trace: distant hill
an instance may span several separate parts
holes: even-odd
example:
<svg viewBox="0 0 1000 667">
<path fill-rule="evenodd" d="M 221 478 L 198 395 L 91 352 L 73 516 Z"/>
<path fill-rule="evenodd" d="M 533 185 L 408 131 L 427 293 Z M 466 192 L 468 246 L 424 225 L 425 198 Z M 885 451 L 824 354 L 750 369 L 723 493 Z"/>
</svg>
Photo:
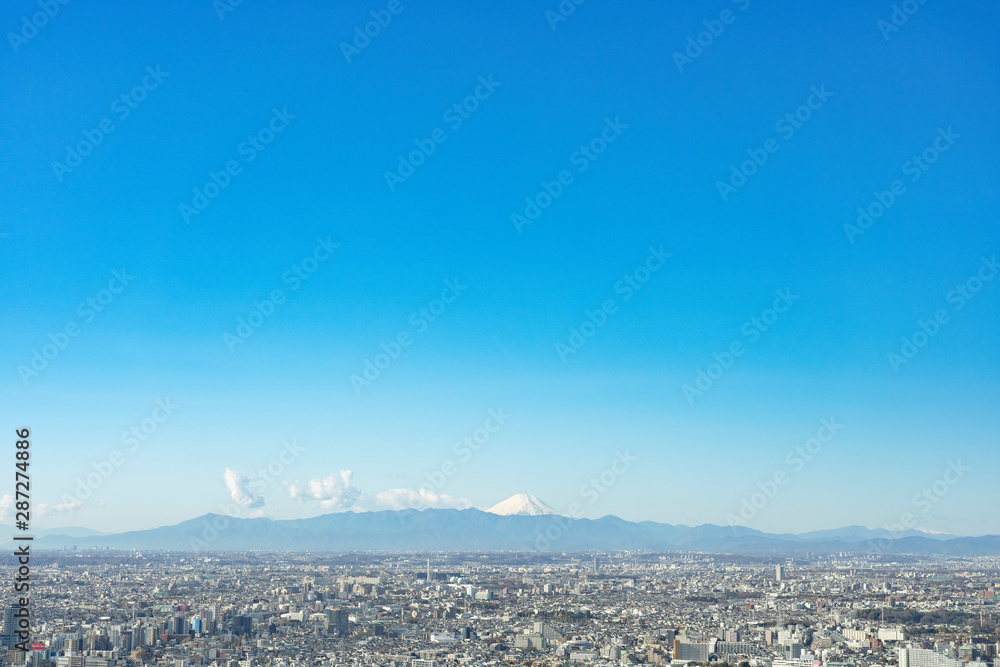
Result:
<svg viewBox="0 0 1000 667">
<path fill-rule="evenodd" d="M 86 528 L 80 527 L 64 527 L 60 528 L 41 529 L 32 528 L 31 533 L 34 537 L 49 536 L 62 536 L 74 538 L 107 535 L 107 533 Z M 5 525 L 0 533 L 6 540 L 23 533 Z"/>
<path fill-rule="evenodd" d="M 862 526 L 851 526 L 843 528 L 817 531 L 800 534 L 796 537 L 802 540 L 825 540 L 830 539 L 852 541 L 860 541 L 885 537 L 922 537 L 941 540 L 954 539 L 954 535 L 933 532 L 929 532 L 913 529 L 906 530 L 899 534 L 894 535 L 892 531 L 882 528 L 873 529 Z"/>
<path fill-rule="evenodd" d="M 227 551 L 232 550 L 318 551 L 463 551 L 467 550 L 563 552 L 623 550 L 683 551 L 761 555 L 796 555 L 844 552 L 965 556 L 1000 555 L 1000 535 L 944 539 L 940 535 L 906 534 L 895 539 L 889 531 L 856 527 L 794 535 L 770 534 L 739 526 L 730 527 L 707 524 L 693 527 L 649 522 L 629 522 L 614 516 L 575 520 L 559 515 L 500 515 L 475 509 L 431 509 L 394 511 L 333 513 L 300 520 L 243 519 L 211 514 L 170 526 L 110 535 L 73 536 L 46 535 L 36 539 L 36 548 L 56 548 L 73 545 L 82 548 Z"/>
</svg>

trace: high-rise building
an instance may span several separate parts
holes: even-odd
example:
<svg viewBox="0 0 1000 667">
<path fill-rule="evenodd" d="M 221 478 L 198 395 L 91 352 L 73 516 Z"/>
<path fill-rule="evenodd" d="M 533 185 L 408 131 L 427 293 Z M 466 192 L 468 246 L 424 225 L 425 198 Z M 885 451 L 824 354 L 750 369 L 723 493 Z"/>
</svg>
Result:
<svg viewBox="0 0 1000 667">
<path fill-rule="evenodd" d="M 803 644 L 792 641 L 790 641 L 784 644 L 785 658 L 791 660 L 797 659 L 801 657 L 804 648 Z"/>
<path fill-rule="evenodd" d="M 349 627 L 348 612 L 342 608 L 336 608 L 329 610 L 330 628 L 336 637 L 345 638 L 349 636 Z"/>
<path fill-rule="evenodd" d="M 156 643 L 157 634 L 155 626 L 151 625 L 145 625 L 141 627 L 141 636 L 139 639 L 139 645 L 146 646 L 152 646 Z"/>
<path fill-rule="evenodd" d="M 515 636 L 514 643 L 515 648 L 530 649 L 545 649 L 547 646 L 547 640 L 539 635 L 524 634 L 516 637 Z"/>
<path fill-rule="evenodd" d="M 621 660 L 622 652 L 621 646 L 615 645 L 611 645 L 601 649 L 601 657 L 614 662 L 617 662 Z"/>
<path fill-rule="evenodd" d="M 12 605 L 4 609 L 2 624 L 0 628 L 0 647 L 5 648 L 11 648 L 19 641 L 16 634 L 17 626 L 17 618 L 14 616 L 18 606 Z"/>
<path fill-rule="evenodd" d="M 987 667 L 985 663 L 977 661 L 962 661 L 932 650 L 915 648 L 900 648 L 898 656 L 899 667 Z"/>
<path fill-rule="evenodd" d="M 562 635 L 545 622 L 541 621 L 537 621 L 533 623 L 533 634 L 540 636 L 550 641 L 561 641 Z"/>
<path fill-rule="evenodd" d="M 756 647 L 752 642 L 724 642 L 718 642 L 715 649 L 721 658 L 729 655 L 754 654 Z"/>
<path fill-rule="evenodd" d="M 675 639 L 673 649 L 672 660 L 708 662 L 710 651 L 710 647 L 708 643 L 700 642 L 684 642 L 679 639 Z"/>
<path fill-rule="evenodd" d="M 775 576 L 777 581 L 782 581 L 784 577 L 784 569 L 782 565 L 775 565 Z"/>
<path fill-rule="evenodd" d="M 252 634 L 253 622 L 250 616 L 237 615 L 229 619 L 225 623 L 225 629 L 232 634 L 236 636 L 242 636 Z"/>
</svg>

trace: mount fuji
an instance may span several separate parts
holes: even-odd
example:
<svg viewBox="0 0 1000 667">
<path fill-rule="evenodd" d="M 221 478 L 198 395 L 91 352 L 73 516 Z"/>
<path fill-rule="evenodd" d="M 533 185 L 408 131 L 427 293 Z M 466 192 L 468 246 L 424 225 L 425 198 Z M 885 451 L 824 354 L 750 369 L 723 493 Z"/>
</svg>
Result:
<svg viewBox="0 0 1000 667">
<path fill-rule="evenodd" d="M 486 512 L 503 516 L 530 516 L 559 515 L 559 513 L 549 506 L 531 494 L 519 493 L 485 510 Z"/>
</svg>

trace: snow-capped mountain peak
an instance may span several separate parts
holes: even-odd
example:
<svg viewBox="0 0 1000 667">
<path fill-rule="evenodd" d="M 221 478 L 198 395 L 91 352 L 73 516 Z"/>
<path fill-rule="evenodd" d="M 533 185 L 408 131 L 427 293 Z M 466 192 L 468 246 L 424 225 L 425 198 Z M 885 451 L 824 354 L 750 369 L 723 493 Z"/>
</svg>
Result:
<svg viewBox="0 0 1000 667">
<path fill-rule="evenodd" d="M 485 510 L 490 513 L 507 516 L 515 515 L 521 516 L 559 515 L 559 513 L 549 506 L 531 494 L 519 493 Z"/>
</svg>

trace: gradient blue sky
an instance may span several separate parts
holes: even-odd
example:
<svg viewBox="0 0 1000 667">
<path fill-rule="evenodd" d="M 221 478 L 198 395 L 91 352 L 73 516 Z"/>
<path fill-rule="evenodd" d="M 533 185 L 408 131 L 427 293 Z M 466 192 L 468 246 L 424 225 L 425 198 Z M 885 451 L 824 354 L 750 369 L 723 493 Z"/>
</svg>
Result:
<svg viewBox="0 0 1000 667">
<path fill-rule="evenodd" d="M 768 531 L 802 531 L 850 524 L 885 525 L 912 511 L 920 527 L 963 534 L 1000 533 L 997 512 L 1000 280 L 989 281 L 959 312 L 946 296 L 1000 250 L 996 169 L 1000 7 L 993 2 L 928 2 L 886 41 L 876 23 L 892 13 L 892 2 L 750 3 L 587 2 L 553 31 L 544 14 L 558 3 L 410 3 L 348 64 L 339 47 L 386 2 L 271 4 L 245 0 L 221 21 L 209 0 L 165 4 L 68 3 L 18 51 L 1 47 L 0 265 L 5 286 L 0 361 L 4 424 L 33 428 L 33 501 L 47 506 L 37 526 L 82 525 L 110 532 L 173 523 L 219 508 L 232 495 L 222 481 L 225 468 L 249 475 L 294 439 L 305 450 L 279 477 L 299 484 L 352 471 L 352 487 L 334 487 L 330 509 L 379 507 L 377 493 L 416 488 L 451 459 L 458 471 L 434 492 L 483 508 L 523 490 L 562 510 L 584 497 L 580 487 L 627 449 L 640 460 L 586 509 L 586 515 L 681 523 L 720 523 L 778 470 L 790 480 L 746 525 Z M 902 165 L 949 126 L 961 137 L 865 234 L 849 244 L 842 226 L 902 173 Z M 360 396 L 349 380 L 400 331 L 414 331 L 408 318 L 456 277 L 468 289 Z M 180 407 L 83 502 L 73 494 L 82 480 L 167 396 Z M 576 180 L 533 224 L 517 233 L 509 217 L 564 168 Z M 244 168 L 202 214 L 186 225 L 177 207 L 233 158 Z M 308 516 L 325 511 L 316 499 L 300 503 L 276 480 L 243 515 Z M 262 298 L 280 287 L 289 300 L 232 354 L 222 341 Z M 911 361 L 894 373 L 886 354 L 942 307 L 951 319 Z M 382 174 L 439 126 L 449 138 L 393 193 Z M 746 343 L 744 355 L 692 405 L 681 389 L 736 339 Z M 781 147 L 739 191 L 723 202 L 715 184 L 772 136 Z M 609 297 L 619 310 L 564 364 L 554 347 Z M 51 165 L 105 117 L 117 126 L 74 171 L 58 181 Z M 800 298 L 759 341 L 750 344 L 740 328 L 787 287 Z M 26 386 L 17 370 L 70 320 L 82 331 Z M 727 7 L 737 18 L 680 73 L 672 56 Z M 607 117 L 629 126 L 584 173 L 571 166 L 570 154 L 599 134 Z M 774 124 L 823 84 L 833 95 L 791 139 L 780 138 Z M 673 257 L 626 303 L 613 287 L 660 245 Z M 281 274 L 312 252 L 320 235 L 341 249 L 295 292 Z M 236 147 L 284 107 L 296 117 L 252 163 Z M 111 102 L 140 83 L 148 65 L 170 74 L 124 121 L 111 112 Z M 457 130 L 449 129 L 441 113 L 473 92 L 480 76 L 501 84 Z M 452 450 L 499 406 L 511 419 L 467 462 Z M 845 428 L 799 471 L 785 460 L 831 416 Z M 136 279 L 88 324 L 76 310 L 123 268 Z M 912 500 L 955 460 L 973 468 L 925 513 Z M 38 4 L 19 0 L 3 9 L 3 31 L 17 31 Z"/>
</svg>

